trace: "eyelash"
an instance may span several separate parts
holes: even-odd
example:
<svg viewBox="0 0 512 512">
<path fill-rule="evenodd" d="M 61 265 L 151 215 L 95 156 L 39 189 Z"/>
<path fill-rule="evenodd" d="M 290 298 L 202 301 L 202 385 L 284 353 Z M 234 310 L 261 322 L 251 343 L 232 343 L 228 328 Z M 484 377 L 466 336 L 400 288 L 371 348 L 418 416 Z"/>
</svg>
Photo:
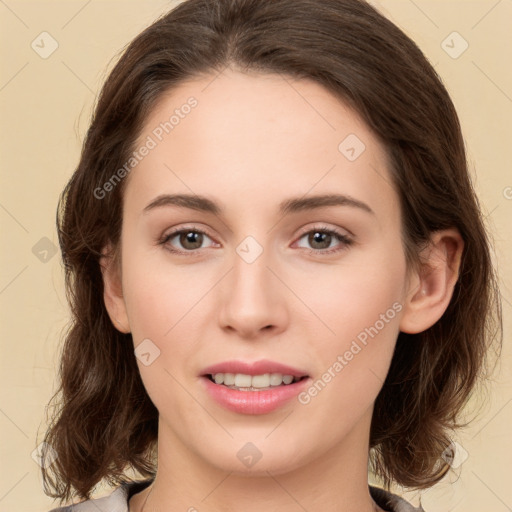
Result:
<svg viewBox="0 0 512 512">
<path fill-rule="evenodd" d="M 329 255 L 343 251 L 348 247 L 353 244 L 353 240 L 349 236 L 334 229 L 323 226 L 318 226 L 302 233 L 297 240 L 301 239 L 305 236 L 311 233 L 320 233 L 330 235 L 332 235 L 341 242 L 341 246 L 333 249 L 315 249 L 301 248 L 309 254 L 324 256 Z M 180 255 L 186 255 L 190 257 L 198 256 L 199 249 L 186 251 L 178 250 L 168 245 L 169 241 L 179 234 L 192 232 L 205 235 L 212 239 L 205 231 L 192 227 L 187 227 L 175 230 L 163 236 L 158 242 L 159 245 L 164 245 L 172 253 Z"/>
</svg>

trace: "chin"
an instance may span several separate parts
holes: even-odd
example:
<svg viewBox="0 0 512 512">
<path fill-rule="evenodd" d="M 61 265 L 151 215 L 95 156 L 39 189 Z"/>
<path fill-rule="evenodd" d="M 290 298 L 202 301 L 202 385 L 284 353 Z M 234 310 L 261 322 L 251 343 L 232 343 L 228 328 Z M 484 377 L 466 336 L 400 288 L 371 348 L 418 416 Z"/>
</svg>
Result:
<svg viewBox="0 0 512 512">
<path fill-rule="evenodd" d="M 280 439 L 272 441 L 264 437 L 268 435 L 268 430 L 258 438 L 253 437 L 254 441 L 250 441 L 250 436 L 243 436 L 243 440 L 230 439 L 229 443 L 223 442 L 211 444 L 205 450 L 203 445 L 196 453 L 209 464 L 223 471 L 247 477 L 269 477 L 268 473 L 275 474 L 283 474 L 295 470 L 306 463 L 307 456 L 301 450 L 297 450 L 298 446 L 304 445 L 305 441 L 288 438 L 289 444 L 284 446 Z"/>
</svg>

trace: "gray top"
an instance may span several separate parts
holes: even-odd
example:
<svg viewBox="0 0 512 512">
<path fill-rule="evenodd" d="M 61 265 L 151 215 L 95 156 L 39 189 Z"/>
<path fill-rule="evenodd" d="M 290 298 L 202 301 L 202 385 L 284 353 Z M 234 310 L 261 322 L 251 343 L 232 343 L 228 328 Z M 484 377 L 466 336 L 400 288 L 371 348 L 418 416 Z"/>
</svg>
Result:
<svg viewBox="0 0 512 512">
<path fill-rule="evenodd" d="M 147 480 L 130 482 L 119 486 L 107 496 L 100 498 L 83 501 L 77 504 L 52 509 L 48 512 L 128 512 L 128 500 L 135 494 L 141 491 L 152 483 L 152 479 Z M 403 499 L 394 494 L 379 488 L 373 486 L 369 486 L 370 494 L 372 498 L 380 507 L 389 512 L 425 512 L 422 507 L 416 508 Z"/>
</svg>

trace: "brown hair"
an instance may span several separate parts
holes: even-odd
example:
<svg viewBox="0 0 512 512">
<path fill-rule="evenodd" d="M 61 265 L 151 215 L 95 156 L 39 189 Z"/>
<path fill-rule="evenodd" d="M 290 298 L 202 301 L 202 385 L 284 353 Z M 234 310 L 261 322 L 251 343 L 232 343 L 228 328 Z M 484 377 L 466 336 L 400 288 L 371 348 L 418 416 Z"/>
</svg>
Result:
<svg viewBox="0 0 512 512">
<path fill-rule="evenodd" d="M 100 200 L 95 193 L 128 160 L 146 117 L 162 94 L 187 79 L 208 72 L 220 72 L 227 66 L 314 80 L 355 109 L 382 140 L 391 158 L 393 182 L 399 194 L 403 221 L 404 247 L 409 263 L 418 263 L 419 250 L 434 231 L 456 226 L 465 242 L 460 275 L 447 311 L 433 327 L 416 335 L 400 333 L 388 376 L 376 401 L 370 435 L 372 467 L 388 489 L 392 480 L 406 487 L 422 488 L 432 486 L 449 468 L 440 456 L 450 442 L 449 431 L 462 425 L 458 419 L 484 369 L 493 339 L 501 348 L 501 307 L 486 231 L 468 171 L 463 140 L 456 111 L 438 76 L 417 46 L 398 28 L 362 0 L 187 0 L 152 24 L 131 42 L 104 84 L 83 147 L 79 164 L 62 194 L 57 213 L 58 234 L 65 268 L 66 289 L 72 312 L 72 322 L 66 336 L 60 367 L 61 386 L 52 399 L 55 409 L 45 439 L 59 457 L 42 471 L 46 494 L 65 500 L 74 494 L 88 499 L 94 486 L 104 478 L 111 484 L 126 482 L 127 467 L 147 477 L 155 474 L 154 448 L 157 438 L 157 411 L 146 392 L 137 367 L 131 335 L 121 333 L 113 327 L 103 302 L 103 283 L 98 259 L 107 243 L 119 248 L 124 180 Z"/>
</svg>

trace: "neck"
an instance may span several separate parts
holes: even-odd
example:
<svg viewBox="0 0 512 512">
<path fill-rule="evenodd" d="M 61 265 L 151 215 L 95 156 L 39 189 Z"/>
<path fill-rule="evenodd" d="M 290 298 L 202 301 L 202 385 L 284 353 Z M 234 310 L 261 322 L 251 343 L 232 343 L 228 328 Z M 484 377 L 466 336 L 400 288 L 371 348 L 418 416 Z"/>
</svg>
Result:
<svg viewBox="0 0 512 512">
<path fill-rule="evenodd" d="M 158 510 L 179 510 L 209 512 L 227 512 L 243 510 L 247 512 L 260 512 L 264 507 L 282 512 L 294 512 L 301 510 L 331 512 L 368 512 L 383 511 L 371 499 L 368 488 L 368 449 L 370 410 L 337 447 L 310 460 L 305 464 L 298 464 L 286 472 L 270 466 L 250 474 L 213 466 L 181 443 L 170 428 L 160 419 L 158 449 L 158 470 L 153 484 L 130 501 L 130 512 L 154 512 Z"/>
</svg>

